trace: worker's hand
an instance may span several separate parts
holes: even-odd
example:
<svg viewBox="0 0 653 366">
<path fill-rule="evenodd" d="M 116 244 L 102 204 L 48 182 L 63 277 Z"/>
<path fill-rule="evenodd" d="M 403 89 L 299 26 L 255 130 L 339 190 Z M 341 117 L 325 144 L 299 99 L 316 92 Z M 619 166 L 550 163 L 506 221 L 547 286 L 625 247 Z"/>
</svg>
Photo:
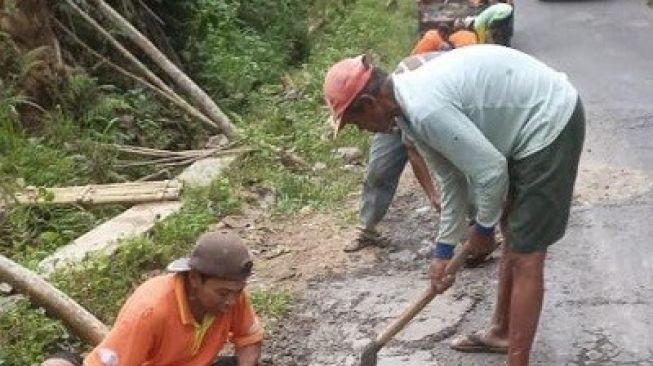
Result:
<svg viewBox="0 0 653 366">
<path fill-rule="evenodd" d="M 428 272 L 431 282 L 431 287 L 439 294 L 443 292 L 453 285 L 455 278 L 455 274 L 446 274 L 445 270 L 450 260 L 436 258 L 432 260 Z"/>
<path fill-rule="evenodd" d="M 465 249 L 468 253 L 468 257 L 484 256 L 493 251 L 496 247 L 494 233 L 487 235 L 480 233 L 474 225 L 471 225 L 468 231 L 468 239 L 465 244 Z"/>
</svg>

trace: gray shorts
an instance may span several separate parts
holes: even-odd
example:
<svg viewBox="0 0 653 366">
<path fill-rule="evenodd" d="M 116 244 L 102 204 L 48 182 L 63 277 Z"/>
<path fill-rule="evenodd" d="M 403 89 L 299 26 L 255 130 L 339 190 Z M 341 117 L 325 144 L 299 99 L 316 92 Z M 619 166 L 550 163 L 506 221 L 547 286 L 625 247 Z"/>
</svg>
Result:
<svg viewBox="0 0 653 366">
<path fill-rule="evenodd" d="M 566 126 L 552 144 L 523 159 L 509 161 L 510 186 L 509 190 L 510 204 L 507 209 L 508 241 L 510 248 L 516 252 L 527 253 L 544 250 L 550 245 L 561 239 L 566 230 L 571 206 L 574 185 L 585 134 L 585 117 L 582 102 L 578 99 L 575 109 Z"/>
</svg>

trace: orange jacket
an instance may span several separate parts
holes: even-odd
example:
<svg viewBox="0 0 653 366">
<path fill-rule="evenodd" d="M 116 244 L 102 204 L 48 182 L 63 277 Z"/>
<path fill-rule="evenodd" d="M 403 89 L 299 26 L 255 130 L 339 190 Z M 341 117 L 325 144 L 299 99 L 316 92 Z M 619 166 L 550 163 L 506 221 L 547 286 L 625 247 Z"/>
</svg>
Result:
<svg viewBox="0 0 653 366">
<path fill-rule="evenodd" d="M 417 43 L 411 53 L 411 55 L 415 55 L 430 52 L 437 51 L 446 46 L 447 42 L 443 40 L 438 31 L 434 30 L 428 30 L 424 35 Z"/>
<path fill-rule="evenodd" d="M 449 42 L 456 48 L 477 44 L 478 42 L 477 35 L 473 31 L 465 30 L 460 30 L 455 32 L 449 36 Z"/>
</svg>

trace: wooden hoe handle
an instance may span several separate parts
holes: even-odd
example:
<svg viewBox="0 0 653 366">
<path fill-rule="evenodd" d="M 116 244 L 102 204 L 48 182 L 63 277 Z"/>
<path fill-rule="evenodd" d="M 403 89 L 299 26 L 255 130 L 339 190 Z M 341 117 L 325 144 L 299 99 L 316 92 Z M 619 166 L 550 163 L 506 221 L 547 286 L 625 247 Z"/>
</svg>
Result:
<svg viewBox="0 0 653 366">
<path fill-rule="evenodd" d="M 375 341 L 377 346 L 382 347 L 400 331 L 428 304 L 433 300 L 437 294 L 436 290 L 429 286 L 406 310 L 378 335 Z M 445 274 L 455 275 L 462 266 L 467 256 L 468 251 L 463 246 L 463 249 L 456 253 L 447 266 L 445 270 Z"/>
</svg>

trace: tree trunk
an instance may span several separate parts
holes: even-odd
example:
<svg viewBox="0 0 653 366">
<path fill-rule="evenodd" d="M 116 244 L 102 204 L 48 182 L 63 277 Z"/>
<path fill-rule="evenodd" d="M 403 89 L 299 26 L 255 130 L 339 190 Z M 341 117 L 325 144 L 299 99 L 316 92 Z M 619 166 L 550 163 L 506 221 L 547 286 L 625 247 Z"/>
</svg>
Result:
<svg viewBox="0 0 653 366">
<path fill-rule="evenodd" d="M 85 342 L 93 346 L 98 345 L 108 332 L 108 327 L 86 310 L 65 294 L 51 285 L 35 273 L 25 268 L 5 257 L 0 254 L 0 282 L 6 282 L 36 303 L 43 307 L 46 311 L 62 321 L 76 335 Z"/>
<path fill-rule="evenodd" d="M 209 96 L 192 80 L 173 63 L 150 41 L 115 10 L 103 0 L 92 0 L 97 6 L 98 10 L 111 21 L 116 26 L 146 54 L 182 89 L 190 96 L 191 100 L 195 102 L 207 115 L 207 116 L 218 124 L 224 134 L 231 138 L 235 135 L 235 129 L 228 116 L 226 116 Z"/>
</svg>

